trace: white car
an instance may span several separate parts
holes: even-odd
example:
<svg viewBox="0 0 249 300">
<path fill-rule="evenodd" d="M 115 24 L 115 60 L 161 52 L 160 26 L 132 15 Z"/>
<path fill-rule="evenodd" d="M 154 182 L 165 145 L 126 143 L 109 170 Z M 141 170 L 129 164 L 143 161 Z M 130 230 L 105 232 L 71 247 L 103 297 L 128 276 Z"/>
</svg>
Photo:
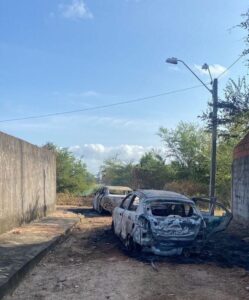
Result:
<svg viewBox="0 0 249 300">
<path fill-rule="evenodd" d="M 103 186 L 96 192 L 94 197 L 93 200 L 93 209 L 97 210 L 100 213 L 107 212 L 112 213 L 112 212 L 115 207 L 120 205 L 122 201 L 132 190 L 131 188 L 122 186 Z"/>
<path fill-rule="evenodd" d="M 220 204 L 216 203 L 216 215 L 214 215 L 205 208 L 203 212 L 198 209 L 196 203 L 202 207 L 210 207 L 211 202 L 206 199 L 195 198 L 193 201 L 183 195 L 172 192 L 159 190 L 138 190 L 133 192 L 124 199 L 119 207 L 116 207 L 113 212 L 112 230 L 119 237 L 126 247 L 128 251 L 132 252 L 138 250 L 142 250 L 159 255 L 163 255 L 167 256 L 184 254 L 194 252 L 199 253 L 201 249 L 210 236 L 216 232 L 224 230 L 228 225 L 232 218 L 232 214 Z"/>
</svg>

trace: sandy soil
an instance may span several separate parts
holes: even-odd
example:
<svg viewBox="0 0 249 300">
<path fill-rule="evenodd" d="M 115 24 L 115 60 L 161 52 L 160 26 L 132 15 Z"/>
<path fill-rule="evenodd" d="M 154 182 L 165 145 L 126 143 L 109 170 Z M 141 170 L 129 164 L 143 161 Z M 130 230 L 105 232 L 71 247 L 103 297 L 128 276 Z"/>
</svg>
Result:
<svg viewBox="0 0 249 300">
<path fill-rule="evenodd" d="M 7 296 L 5 300 L 22 299 L 35 299 L 39 300 L 48 299 L 58 300 L 65 299 L 73 300 L 78 299 L 100 300 L 109 299 L 117 300 L 128 299 L 154 300 L 175 299 L 202 299 L 223 300 L 249 299 L 249 243 L 247 239 L 249 232 L 233 225 L 229 232 L 220 234 L 210 242 L 201 256 L 186 258 L 181 257 L 173 258 L 164 258 L 144 254 L 137 257 L 131 257 L 126 253 L 118 239 L 113 236 L 110 229 L 111 216 L 100 216 L 88 207 L 73 210 L 82 214 L 81 222 L 67 238 L 64 242 L 56 246 L 54 250 L 49 253 L 41 261 L 24 279 L 13 295 Z M 240 236 L 236 235 L 239 230 Z"/>
</svg>

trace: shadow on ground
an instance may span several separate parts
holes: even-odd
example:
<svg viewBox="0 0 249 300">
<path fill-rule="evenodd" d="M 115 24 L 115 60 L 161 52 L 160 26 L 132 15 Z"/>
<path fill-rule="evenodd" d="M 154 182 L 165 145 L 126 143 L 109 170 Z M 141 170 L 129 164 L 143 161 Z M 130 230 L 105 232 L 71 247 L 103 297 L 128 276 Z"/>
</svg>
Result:
<svg viewBox="0 0 249 300">
<path fill-rule="evenodd" d="M 83 208 L 72 208 L 66 209 L 70 212 L 72 212 L 76 214 L 80 214 L 84 215 L 85 218 L 90 218 L 105 217 L 105 216 L 109 217 L 111 216 L 110 213 L 104 212 L 101 214 L 98 213 L 98 212 L 91 208 L 87 208 L 85 207 Z"/>
</svg>

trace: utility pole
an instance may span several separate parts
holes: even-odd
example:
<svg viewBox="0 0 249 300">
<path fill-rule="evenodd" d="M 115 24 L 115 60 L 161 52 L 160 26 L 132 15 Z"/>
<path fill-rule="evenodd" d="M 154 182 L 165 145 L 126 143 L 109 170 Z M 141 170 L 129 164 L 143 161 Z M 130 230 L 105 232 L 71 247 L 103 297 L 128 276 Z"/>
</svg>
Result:
<svg viewBox="0 0 249 300">
<path fill-rule="evenodd" d="M 202 69 L 207 70 L 209 73 L 211 79 L 212 89 L 209 88 L 193 71 L 183 60 L 178 59 L 174 57 L 171 57 L 166 60 L 167 63 L 174 64 L 178 64 L 178 62 L 180 62 L 185 65 L 185 66 L 202 84 L 212 95 L 213 104 L 212 119 L 212 139 L 211 154 L 210 177 L 209 193 L 210 203 L 210 212 L 213 216 L 216 200 L 215 190 L 216 184 L 216 161 L 217 139 L 217 121 L 218 99 L 218 80 L 217 78 L 213 80 L 210 71 L 208 64 L 205 63 L 202 67 Z"/>
<path fill-rule="evenodd" d="M 211 158 L 210 179 L 210 187 L 209 194 L 212 206 L 211 211 L 212 215 L 214 212 L 214 208 L 216 201 L 215 193 L 216 177 L 216 160 L 217 140 L 217 119 L 218 99 L 218 79 L 214 79 L 212 85 L 212 98 L 213 102 L 212 121 L 212 139 Z"/>
</svg>

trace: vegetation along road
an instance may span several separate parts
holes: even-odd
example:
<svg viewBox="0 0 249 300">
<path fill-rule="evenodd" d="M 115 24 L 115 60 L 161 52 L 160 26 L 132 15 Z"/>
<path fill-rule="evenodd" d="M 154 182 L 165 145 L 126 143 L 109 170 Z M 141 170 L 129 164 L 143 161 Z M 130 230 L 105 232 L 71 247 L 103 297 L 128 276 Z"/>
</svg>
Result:
<svg viewBox="0 0 249 300">
<path fill-rule="evenodd" d="M 73 208 L 69 209 L 82 215 L 81 221 L 65 241 L 57 245 L 55 249 L 49 252 L 31 272 L 27 275 L 13 294 L 6 297 L 6 300 L 19 299 L 55 299 L 87 299 L 91 300 L 118 299 L 146 299 L 150 300 L 169 299 L 207 299 L 232 300 L 249 298 L 249 261 L 248 257 L 249 249 L 249 243 L 245 237 L 247 233 L 234 225 L 230 227 L 229 231 L 218 235 L 208 246 L 201 256 L 186 258 L 182 257 L 166 258 L 149 255 L 131 256 L 127 254 L 118 240 L 111 232 L 111 216 L 100 216 L 89 207 Z M 240 231 L 240 236 L 236 235 L 236 231 Z"/>
</svg>

